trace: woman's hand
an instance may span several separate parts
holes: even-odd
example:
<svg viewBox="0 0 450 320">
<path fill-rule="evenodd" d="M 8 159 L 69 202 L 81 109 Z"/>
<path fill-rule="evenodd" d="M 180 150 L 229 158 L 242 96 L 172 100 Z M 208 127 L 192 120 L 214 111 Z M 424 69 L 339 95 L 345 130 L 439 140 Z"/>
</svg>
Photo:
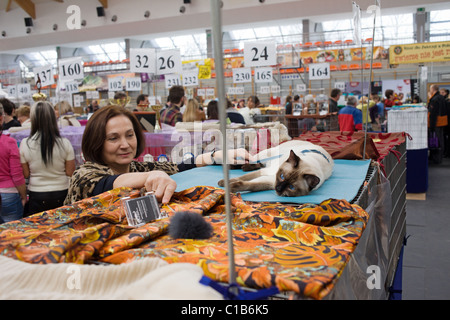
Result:
<svg viewBox="0 0 450 320">
<path fill-rule="evenodd" d="M 166 173 L 162 171 L 155 170 L 148 172 L 148 175 L 144 185 L 147 191 L 153 191 L 158 201 L 164 204 L 169 202 L 172 196 L 176 189 L 177 185 L 175 181 Z"/>
<path fill-rule="evenodd" d="M 167 173 L 157 170 L 147 172 L 143 172 L 127 173 L 119 175 L 114 182 L 113 188 L 123 187 L 140 188 L 145 187 L 146 191 L 153 191 L 158 201 L 164 203 L 168 203 L 170 200 L 177 187 L 176 183 Z"/>
</svg>

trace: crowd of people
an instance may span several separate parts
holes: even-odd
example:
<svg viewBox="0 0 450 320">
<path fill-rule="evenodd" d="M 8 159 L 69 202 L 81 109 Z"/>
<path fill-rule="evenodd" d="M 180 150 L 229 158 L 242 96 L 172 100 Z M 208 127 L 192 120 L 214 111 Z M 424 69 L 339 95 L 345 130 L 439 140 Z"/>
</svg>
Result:
<svg viewBox="0 0 450 320">
<path fill-rule="evenodd" d="M 249 160 L 251 156 L 245 149 L 230 150 L 224 155 L 221 150 L 203 154 L 179 164 L 167 162 L 139 162 L 135 160 L 142 152 L 145 146 L 142 129 L 135 115 L 125 107 L 113 104 L 105 107 L 92 106 L 92 115 L 86 125 L 82 140 L 82 151 L 86 162 L 76 168 L 74 150 L 68 139 L 61 136 L 60 128 L 64 126 L 81 126 L 68 102 L 61 102 L 54 106 L 49 102 L 41 101 L 31 105 L 22 105 L 16 110 L 14 103 L 7 99 L 0 99 L 0 223 L 11 221 L 39 212 L 56 208 L 122 186 L 138 188 L 154 191 L 159 201 L 168 202 L 176 187 L 169 175 L 195 167 L 217 163 L 226 158 L 232 163 L 237 157 Z M 386 90 L 383 99 L 377 94 L 372 95 L 370 100 L 365 97 L 348 96 L 344 107 L 338 108 L 338 102 L 343 94 L 339 89 L 332 89 L 329 99 L 329 113 L 338 115 L 339 131 L 381 131 L 387 120 L 387 110 L 402 103 L 401 98 L 391 90 Z M 219 119 L 219 100 L 211 100 L 204 109 L 197 99 L 187 99 L 183 87 L 175 86 L 170 89 L 166 105 L 161 112 L 161 122 L 174 127 L 178 121 L 189 122 Z M 439 164 L 443 157 L 450 157 L 448 114 L 450 110 L 449 91 L 432 84 L 428 93 L 429 133 L 437 136 L 439 143 L 438 150 L 430 150 L 430 159 Z M 226 100 L 226 113 L 230 123 L 252 124 L 256 115 L 261 114 L 259 98 L 250 95 L 246 100 Z M 4 130 L 14 132 L 29 129 L 31 134 L 18 145 L 15 139 L 3 134 Z M 286 100 L 286 113 L 290 114 L 300 100 L 297 95 Z M 140 95 L 136 101 L 138 105 L 148 105 L 148 95 Z M 418 97 L 413 97 L 413 103 L 421 102 Z M 317 129 L 313 123 L 307 130 Z"/>
<path fill-rule="evenodd" d="M 134 160 L 142 153 L 145 147 L 145 141 L 142 129 L 135 115 L 123 106 L 110 105 L 97 109 L 88 121 L 82 137 L 82 150 L 85 162 L 76 169 L 74 150 L 69 140 L 61 136 L 58 124 L 58 114 L 52 104 L 46 101 L 36 102 L 30 109 L 30 135 L 20 142 L 20 147 L 15 139 L 3 133 L 3 125 L 9 123 L 14 116 L 14 110 L 5 114 L 3 104 L 10 108 L 11 101 L 3 98 L 0 102 L 0 223 L 13 221 L 38 212 L 54 209 L 121 186 L 136 188 L 144 188 L 148 191 L 154 191 L 158 201 L 165 203 L 169 201 L 176 188 L 176 183 L 169 175 L 182 171 L 201 166 L 220 163 L 226 159 L 230 164 L 243 159 L 250 160 L 251 156 L 245 149 L 228 150 L 227 152 L 216 150 L 199 155 L 180 164 L 165 162 L 139 162 Z M 198 108 L 197 102 L 189 101 L 187 107 Z"/>
</svg>

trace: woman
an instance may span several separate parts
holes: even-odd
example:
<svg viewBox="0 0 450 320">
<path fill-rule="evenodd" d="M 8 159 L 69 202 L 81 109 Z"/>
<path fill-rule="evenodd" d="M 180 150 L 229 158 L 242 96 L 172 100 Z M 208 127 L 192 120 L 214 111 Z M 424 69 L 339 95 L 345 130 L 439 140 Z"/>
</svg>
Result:
<svg viewBox="0 0 450 320">
<path fill-rule="evenodd" d="M 176 183 L 168 176 L 180 171 L 221 161 L 223 154 L 221 150 L 199 155 L 195 158 L 194 163 L 188 164 L 184 163 L 178 164 L 166 162 L 138 162 L 133 160 L 141 154 L 145 147 L 145 139 L 140 124 L 134 114 L 126 109 L 118 106 L 107 106 L 96 111 L 88 122 L 82 138 L 82 151 L 86 162 L 77 169 L 71 178 L 69 191 L 64 204 L 69 204 L 120 187 L 141 188 L 145 187 L 147 191 L 154 191 L 157 199 L 163 203 L 169 202 L 176 188 Z M 229 150 L 227 159 L 233 163 L 237 157 L 249 160 L 250 156 L 244 149 Z"/>
<path fill-rule="evenodd" d="M 24 178 L 20 164 L 20 158 L 19 151 L 16 140 L 2 134 L 2 126 L 4 114 L 2 103 L 0 105 L 0 201 L 0 223 L 7 222 L 19 219 L 23 217 L 23 209 L 27 199 L 25 179 Z"/>
<path fill-rule="evenodd" d="M 208 120 L 219 120 L 219 115 L 218 104 L 217 100 L 212 100 L 208 103 L 207 108 L 207 116 Z"/>
<path fill-rule="evenodd" d="M 288 95 L 286 98 L 285 110 L 285 114 L 292 114 L 293 106 L 292 100 L 292 96 Z"/>
<path fill-rule="evenodd" d="M 77 126 L 77 127 L 81 126 L 80 122 L 77 120 L 75 115 L 74 114 L 72 106 L 66 101 L 61 101 L 56 104 L 54 108 L 55 113 L 58 120 L 58 124 L 60 127 L 73 126 Z"/>
<path fill-rule="evenodd" d="M 30 136 L 22 141 L 20 145 L 20 155 L 24 176 L 29 179 L 29 214 L 40 212 L 53 209 L 62 206 L 67 193 L 69 182 L 69 178 L 75 170 L 75 160 L 73 147 L 68 139 L 60 136 L 55 113 L 52 106 L 49 102 L 44 101 L 35 103 L 32 107 L 30 115 L 31 119 L 31 129 Z"/>
<path fill-rule="evenodd" d="M 29 130 L 31 129 L 30 110 L 30 106 L 26 105 L 22 105 L 22 106 L 18 108 L 16 114 L 17 114 L 17 118 L 21 125 L 20 127 L 11 127 L 9 130 L 10 133 L 16 132 L 24 130 Z"/>
<path fill-rule="evenodd" d="M 200 109 L 199 104 L 196 99 L 189 99 L 187 104 L 186 109 L 183 115 L 183 122 L 185 122 L 204 121 L 206 118 L 204 111 Z"/>
<path fill-rule="evenodd" d="M 247 100 L 247 106 L 243 108 L 239 109 L 239 111 L 242 115 L 246 124 L 254 124 L 253 117 L 256 115 L 261 115 L 261 110 L 257 107 L 261 104 L 257 96 L 249 96 Z"/>
</svg>

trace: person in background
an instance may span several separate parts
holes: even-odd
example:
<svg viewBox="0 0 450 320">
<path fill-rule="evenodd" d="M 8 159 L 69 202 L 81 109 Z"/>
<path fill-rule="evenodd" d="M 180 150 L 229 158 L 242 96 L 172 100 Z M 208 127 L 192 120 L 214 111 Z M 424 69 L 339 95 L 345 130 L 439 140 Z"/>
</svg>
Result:
<svg viewBox="0 0 450 320">
<path fill-rule="evenodd" d="M 149 102 L 148 95 L 146 94 L 141 94 L 137 97 L 136 101 L 136 105 L 139 107 L 145 108 L 149 107 Z"/>
<path fill-rule="evenodd" d="M 375 131 L 380 131 L 381 129 L 381 118 L 379 112 L 380 107 L 379 106 L 381 98 L 376 94 L 372 94 L 372 98 L 375 104 L 371 107 L 369 109 L 369 113 L 371 121 L 372 130 Z"/>
<path fill-rule="evenodd" d="M 285 114 L 290 114 L 288 115 L 292 114 L 293 107 L 292 100 L 292 96 L 288 95 L 286 98 L 285 110 Z"/>
<path fill-rule="evenodd" d="M 73 147 L 68 139 L 60 136 L 55 113 L 51 104 L 45 101 L 41 101 L 34 104 L 31 109 L 31 132 L 28 138 L 23 139 L 20 145 L 20 157 L 23 171 L 25 178 L 29 178 L 29 214 L 40 212 L 53 209 L 62 206 L 67 193 L 69 178 L 75 170 L 75 160 Z"/>
<path fill-rule="evenodd" d="M 80 127 L 81 125 L 79 121 L 77 119 L 74 113 L 74 111 L 72 107 L 66 100 L 58 102 L 54 107 L 54 111 L 57 119 L 58 126 L 62 127 L 71 126 Z"/>
<path fill-rule="evenodd" d="M 440 90 L 440 94 L 445 97 L 446 105 L 446 111 L 448 119 L 448 124 L 444 128 L 444 145 L 445 151 L 443 156 L 446 158 L 450 158 L 450 123 L 449 119 L 450 115 L 450 101 L 449 90 L 445 88 L 441 88 Z"/>
<path fill-rule="evenodd" d="M 235 123 L 246 124 L 243 116 L 238 110 L 233 107 L 233 105 L 230 100 L 226 99 L 226 108 L 227 106 L 226 112 L 228 119 L 233 123 Z"/>
<path fill-rule="evenodd" d="M 127 187 L 139 189 L 144 188 L 148 191 L 154 191 L 157 200 L 163 203 L 169 202 L 177 186 L 175 181 L 169 175 L 196 167 L 217 163 L 221 163 L 224 158 L 223 150 L 214 150 L 190 159 L 178 164 L 169 162 L 138 162 L 134 160 L 145 150 L 145 139 L 140 124 L 134 114 L 124 108 L 112 105 L 100 109 L 88 121 L 82 139 L 82 151 L 86 161 L 74 173 L 70 180 L 70 185 L 65 204 L 69 204 L 120 187 Z M 228 150 L 225 156 L 227 161 L 235 164 L 238 158 L 252 160 L 251 155 L 244 149 Z"/>
<path fill-rule="evenodd" d="M 245 99 L 240 99 L 242 100 L 239 100 L 237 108 L 240 109 L 245 107 Z"/>
<path fill-rule="evenodd" d="M 337 114 L 339 110 L 338 107 L 338 100 L 339 100 L 342 93 L 341 89 L 335 88 L 331 90 L 329 101 L 329 113 L 333 114 Z"/>
<path fill-rule="evenodd" d="M 395 98 L 394 91 L 390 89 L 386 89 L 388 90 L 385 90 L 385 98 L 384 102 L 385 112 L 389 111 L 394 105 L 394 100 Z M 387 118 L 387 113 L 386 116 L 385 114 L 386 118 Z"/>
<path fill-rule="evenodd" d="M 347 106 L 343 107 L 339 112 L 338 119 L 340 131 L 345 131 L 352 132 L 362 130 L 362 111 L 356 108 L 357 102 L 357 98 L 354 96 L 349 96 L 347 100 Z"/>
<path fill-rule="evenodd" d="M 413 104 L 417 104 L 422 102 L 421 97 L 420 99 L 419 94 L 418 96 L 417 94 L 413 96 L 412 101 Z"/>
<path fill-rule="evenodd" d="M 254 124 L 253 117 L 256 115 L 261 115 L 261 110 L 257 107 L 261 104 L 257 96 L 249 96 L 247 100 L 247 106 L 243 108 L 239 109 L 239 111 L 242 115 L 246 124 Z"/>
<path fill-rule="evenodd" d="M 372 131 L 370 118 L 368 118 L 369 115 L 368 110 L 376 104 L 373 100 L 367 101 L 369 100 L 366 96 L 362 96 L 359 101 L 359 104 L 357 105 L 357 109 L 361 110 L 362 114 L 363 126 L 367 128 L 368 131 Z"/>
<path fill-rule="evenodd" d="M 183 122 L 185 122 L 204 121 L 206 118 L 206 116 L 203 110 L 201 110 L 198 101 L 195 99 L 189 99 L 187 104 L 186 109 L 183 115 Z"/>
<path fill-rule="evenodd" d="M 181 86 L 172 86 L 169 90 L 169 95 L 168 100 L 170 103 L 170 107 L 166 108 L 161 114 L 160 122 L 171 126 L 175 126 L 176 123 L 183 121 L 183 117 L 181 112 L 181 108 L 184 104 L 186 99 L 185 94 L 184 88 Z"/>
<path fill-rule="evenodd" d="M 26 184 L 20 164 L 20 155 L 16 140 L 3 134 L 2 127 L 4 113 L 2 104 L 0 104 L 0 201 L 0 223 L 7 222 L 23 218 L 23 212 L 27 199 Z"/>
<path fill-rule="evenodd" d="M 5 98 L 1 98 L 0 101 L 3 107 L 3 130 L 8 130 L 12 127 L 19 127 L 21 126 L 20 122 L 16 119 L 14 119 L 15 113 L 15 106 L 13 102 Z"/>
<path fill-rule="evenodd" d="M 210 120 L 219 120 L 218 101 L 216 100 L 212 100 L 208 103 L 207 108 L 207 119 Z"/>
<path fill-rule="evenodd" d="M 439 92 L 439 86 L 436 84 L 432 84 L 429 89 L 428 95 L 429 99 L 428 108 L 428 124 L 429 132 L 428 136 L 436 134 L 439 143 L 439 147 L 435 149 L 430 149 L 430 160 L 437 164 L 441 163 L 443 155 L 446 152 L 444 142 L 444 129 L 448 124 L 447 112 L 446 107 L 447 109 L 445 98 Z"/>
<path fill-rule="evenodd" d="M 92 113 L 98 110 L 99 108 L 98 101 L 96 100 L 92 100 L 90 105 L 87 107 L 87 111 L 88 113 Z"/>
<path fill-rule="evenodd" d="M 31 129 L 30 110 L 30 106 L 25 105 L 21 105 L 17 110 L 17 120 L 21 123 L 21 127 L 11 127 L 9 130 L 11 133 L 29 129 Z"/>
</svg>

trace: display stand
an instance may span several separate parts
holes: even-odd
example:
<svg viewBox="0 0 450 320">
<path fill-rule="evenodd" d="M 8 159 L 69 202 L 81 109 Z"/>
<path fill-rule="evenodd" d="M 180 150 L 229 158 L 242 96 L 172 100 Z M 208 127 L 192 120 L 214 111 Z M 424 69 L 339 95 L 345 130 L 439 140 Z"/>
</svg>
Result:
<svg viewBox="0 0 450 320">
<path fill-rule="evenodd" d="M 314 130 L 316 130 L 312 128 L 314 127 L 319 131 L 339 131 L 338 114 L 328 114 L 324 115 L 314 114 L 308 114 L 306 115 L 286 115 L 287 124 L 288 132 L 291 137 L 297 137 L 303 133 Z"/>
<path fill-rule="evenodd" d="M 409 106 L 407 105 L 399 109 L 393 109 L 388 112 L 388 132 L 407 132 L 412 139 L 407 139 L 407 189 L 407 193 L 426 193 L 428 186 L 428 150 L 427 127 L 427 109 L 421 106 L 413 105 Z"/>
</svg>

